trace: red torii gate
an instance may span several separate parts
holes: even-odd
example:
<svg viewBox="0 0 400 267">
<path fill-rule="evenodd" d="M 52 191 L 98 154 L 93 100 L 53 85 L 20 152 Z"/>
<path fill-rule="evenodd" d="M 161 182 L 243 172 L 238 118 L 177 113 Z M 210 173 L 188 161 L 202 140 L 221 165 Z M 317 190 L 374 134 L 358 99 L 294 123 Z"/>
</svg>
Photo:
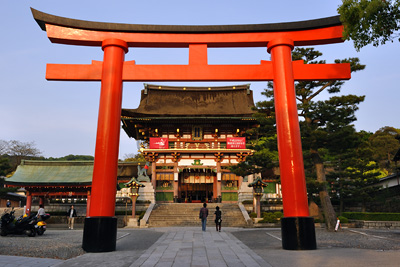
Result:
<svg viewBox="0 0 400 267">
<path fill-rule="evenodd" d="M 114 215 L 117 165 L 119 145 L 120 119 L 123 81 L 273 81 L 283 202 L 284 214 L 282 221 L 282 244 L 284 249 L 316 249 L 315 231 L 313 218 L 309 217 L 308 204 L 294 84 L 294 80 L 327 80 L 350 79 L 350 64 L 305 64 L 301 61 L 292 62 L 291 53 L 294 46 L 308 46 L 343 42 L 342 37 L 343 28 L 338 16 L 307 21 L 270 24 L 195 26 L 149 25 L 106 23 L 77 20 L 55 16 L 32 9 L 33 16 L 52 43 L 102 47 L 104 54 L 103 62 L 95 61 L 87 65 L 47 64 L 46 80 L 101 81 L 101 90 L 93 176 L 91 206 L 85 222 L 82 248 L 90 252 L 115 251 L 117 226 Z M 271 56 L 272 61 L 262 61 L 257 65 L 207 65 L 207 51 L 208 47 L 266 47 Z M 148 47 L 189 48 L 189 65 L 138 65 L 133 61 L 123 62 L 129 47 Z"/>
</svg>

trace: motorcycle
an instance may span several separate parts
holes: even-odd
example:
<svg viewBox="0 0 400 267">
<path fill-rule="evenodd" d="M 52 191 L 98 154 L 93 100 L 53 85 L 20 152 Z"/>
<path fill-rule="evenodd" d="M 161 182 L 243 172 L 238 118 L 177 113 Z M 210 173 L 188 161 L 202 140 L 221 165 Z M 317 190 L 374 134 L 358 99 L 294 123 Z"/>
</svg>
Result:
<svg viewBox="0 0 400 267">
<path fill-rule="evenodd" d="M 5 212 L 1 217 L 1 221 L 0 234 L 1 236 L 5 236 L 8 234 L 25 234 L 33 238 L 36 234 L 35 223 L 36 225 L 37 219 L 35 215 L 26 216 L 28 215 L 21 216 L 18 218 L 16 220 L 14 215 L 15 211 L 14 208 L 12 208 L 11 212 Z"/>
<path fill-rule="evenodd" d="M 46 215 L 42 215 L 40 219 L 38 220 L 36 226 L 35 224 L 36 233 L 39 235 L 44 235 L 42 234 L 46 231 L 47 223 L 44 221 L 47 220 L 49 217 L 50 219 L 50 214 L 44 214 Z"/>
</svg>

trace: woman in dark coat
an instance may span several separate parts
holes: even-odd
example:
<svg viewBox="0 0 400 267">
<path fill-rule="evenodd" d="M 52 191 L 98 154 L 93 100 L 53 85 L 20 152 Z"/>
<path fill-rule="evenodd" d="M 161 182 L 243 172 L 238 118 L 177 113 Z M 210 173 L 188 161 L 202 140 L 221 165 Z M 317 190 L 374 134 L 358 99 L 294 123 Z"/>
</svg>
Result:
<svg viewBox="0 0 400 267">
<path fill-rule="evenodd" d="M 214 212 L 215 216 L 215 218 L 216 230 L 220 232 L 221 232 L 221 228 L 222 216 L 222 211 L 221 213 L 220 209 L 218 205 L 216 208 L 215 214 Z"/>
</svg>

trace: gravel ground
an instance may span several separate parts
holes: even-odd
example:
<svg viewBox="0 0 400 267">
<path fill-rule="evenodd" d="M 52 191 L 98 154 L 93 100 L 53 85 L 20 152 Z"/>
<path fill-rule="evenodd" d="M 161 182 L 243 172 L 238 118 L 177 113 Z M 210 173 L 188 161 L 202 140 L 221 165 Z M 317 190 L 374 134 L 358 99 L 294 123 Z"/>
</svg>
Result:
<svg viewBox="0 0 400 267">
<path fill-rule="evenodd" d="M 4 237 L 0 237 L 0 255 L 6 255 L 36 257 L 60 259 L 68 259 L 76 257 L 85 253 L 81 247 L 83 230 L 48 230 L 42 236 L 30 237 L 23 235 L 9 235 Z M 377 230 L 355 229 L 344 229 L 337 232 L 329 232 L 324 229 L 316 229 L 317 248 L 353 248 L 377 250 L 400 250 L 400 230 Z M 252 249 L 281 249 L 280 233 L 280 229 L 243 229 L 227 228 L 225 230 L 231 233 L 245 244 Z M 135 234 L 138 240 L 137 245 L 134 244 L 128 249 L 139 250 L 145 249 L 155 242 L 162 233 L 157 233 L 149 229 L 144 230 L 136 230 Z M 124 230 L 118 230 L 118 237 L 125 234 Z M 119 242 L 117 242 L 117 250 L 123 249 L 123 243 L 118 247 Z"/>
<path fill-rule="evenodd" d="M 316 232 L 317 248 L 352 248 L 378 250 L 400 250 L 400 230 L 385 230 L 363 229 L 342 229 L 337 232 L 330 232 L 317 227 Z M 261 247 L 266 248 L 280 248 L 282 243 L 279 239 L 281 237 L 281 233 L 280 229 L 256 229 L 258 230 L 232 232 L 232 234 L 252 249 L 257 249 Z"/>
<path fill-rule="evenodd" d="M 81 230 L 48 230 L 41 236 L 29 237 L 25 235 L 14 235 L 0 236 L 0 255 L 22 256 L 29 257 L 54 258 L 55 259 L 69 259 L 84 254 L 84 250 L 81 248 L 83 231 Z"/>
</svg>

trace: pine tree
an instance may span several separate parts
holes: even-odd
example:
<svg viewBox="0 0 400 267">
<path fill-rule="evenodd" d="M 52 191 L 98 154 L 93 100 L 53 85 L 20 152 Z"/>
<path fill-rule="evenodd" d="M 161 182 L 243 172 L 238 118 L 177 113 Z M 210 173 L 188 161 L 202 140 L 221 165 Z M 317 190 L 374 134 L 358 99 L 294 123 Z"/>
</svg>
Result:
<svg viewBox="0 0 400 267">
<path fill-rule="evenodd" d="M 296 83 L 295 87 L 298 103 L 299 116 L 302 118 L 300 122 L 303 148 L 309 152 L 309 158 L 318 183 L 319 192 L 319 196 L 326 224 L 328 230 L 334 230 L 336 219 L 336 214 L 333 208 L 328 191 L 326 174 L 323 157 L 321 155 L 321 149 L 333 149 L 347 140 L 348 134 L 352 129 L 351 123 L 356 120 L 355 112 L 358 108 L 358 104 L 364 100 L 364 96 L 348 95 L 338 95 L 345 81 L 330 80 L 332 81 L 303 81 Z M 293 60 L 302 60 L 307 64 L 324 64 L 325 60 L 316 60 L 323 54 L 311 48 L 296 48 L 292 54 Z M 352 73 L 364 69 L 366 65 L 361 65 L 358 58 L 351 58 L 343 60 L 335 60 L 335 63 L 350 63 Z M 326 92 L 334 95 L 325 100 L 315 100 L 321 93 Z"/>
</svg>

